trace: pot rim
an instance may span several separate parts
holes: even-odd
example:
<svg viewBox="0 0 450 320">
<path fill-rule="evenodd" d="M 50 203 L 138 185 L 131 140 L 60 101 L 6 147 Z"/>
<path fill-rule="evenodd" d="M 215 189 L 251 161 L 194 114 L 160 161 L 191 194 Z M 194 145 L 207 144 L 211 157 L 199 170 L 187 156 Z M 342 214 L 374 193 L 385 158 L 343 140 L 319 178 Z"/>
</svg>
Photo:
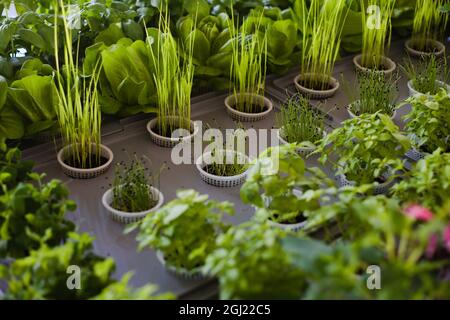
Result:
<svg viewBox="0 0 450 320">
<path fill-rule="evenodd" d="M 266 97 L 262 95 L 255 94 L 249 93 L 237 93 L 235 94 L 231 94 L 226 97 L 224 101 L 225 105 L 227 109 L 236 114 L 244 117 L 255 116 L 263 116 L 269 114 L 273 109 L 273 103 Z M 257 98 L 262 100 L 267 108 L 267 110 L 257 113 L 249 113 L 240 111 L 232 107 L 233 105 L 234 104 L 230 103 L 232 99 L 236 100 L 237 97 L 242 95 L 249 96 L 253 96 Z"/>
<path fill-rule="evenodd" d="M 113 161 L 114 157 L 112 150 L 108 147 L 100 143 L 100 147 L 101 151 L 104 151 L 108 158 L 108 161 L 104 164 L 100 166 L 93 168 L 84 169 L 73 167 L 69 165 L 64 162 L 64 154 L 66 150 L 70 148 L 73 145 L 71 144 L 60 149 L 60 150 L 57 155 L 57 160 L 59 164 L 67 170 L 68 170 L 81 173 L 92 173 L 105 169 L 109 167 Z"/>
<path fill-rule="evenodd" d="M 227 181 L 230 180 L 237 180 L 242 178 L 246 176 L 248 172 L 249 168 L 248 168 L 243 172 L 237 175 L 231 176 L 220 176 L 211 174 L 207 172 L 203 169 L 204 165 L 203 160 L 205 157 L 209 157 L 211 156 L 211 152 L 210 151 L 202 154 L 196 161 L 196 166 L 198 170 L 199 171 L 204 175 L 211 179 Z M 244 157 L 248 163 L 249 165 L 251 161 L 248 156 L 242 153 L 232 150 L 220 149 L 219 152 L 223 152 L 224 150 L 227 154 L 230 153 L 237 154 Z"/>
<path fill-rule="evenodd" d="M 198 134 L 199 130 L 199 128 L 197 124 L 191 119 L 189 119 L 191 127 L 193 128 L 193 132 L 192 132 L 188 135 L 178 138 L 166 137 L 159 134 L 154 131 L 153 129 L 157 123 L 157 122 L 159 118 L 157 117 L 148 122 L 147 125 L 147 130 L 150 134 L 155 136 L 159 138 L 157 139 L 173 142 L 179 142 L 191 140 L 192 138 Z M 171 116 L 167 118 L 179 118 L 181 117 L 175 116 Z"/>
<path fill-rule="evenodd" d="M 331 94 L 335 92 L 339 89 L 340 85 L 339 81 L 335 78 L 332 76 L 321 74 L 307 72 L 305 73 L 301 73 L 297 75 L 294 79 L 294 82 L 297 87 L 307 92 L 314 93 L 327 94 Z M 302 77 L 314 76 L 314 75 L 328 78 L 328 83 L 333 87 L 330 89 L 324 90 L 320 90 L 308 88 L 300 84 L 299 81 Z"/>
</svg>

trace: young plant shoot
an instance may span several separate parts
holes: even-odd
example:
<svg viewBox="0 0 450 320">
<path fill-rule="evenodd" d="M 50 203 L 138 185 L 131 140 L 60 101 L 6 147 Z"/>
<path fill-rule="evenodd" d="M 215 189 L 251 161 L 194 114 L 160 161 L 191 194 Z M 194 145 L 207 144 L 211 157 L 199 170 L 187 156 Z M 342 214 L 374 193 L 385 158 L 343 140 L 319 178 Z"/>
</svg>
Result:
<svg viewBox="0 0 450 320">
<path fill-rule="evenodd" d="M 170 29 L 170 18 L 167 10 L 161 12 L 159 22 L 158 29 L 153 28 L 147 29 L 150 53 L 155 69 L 154 79 L 156 86 L 158 113 L 157 133 L 165 137 L 171 137 L 174 131 L 180 129 L 192 131 L 190 120 L 191 112 L 191 106 L 190 101 L 194 75 L 193 54 L 195 37 L 195 33 L 191 33 L 191 35 L 186 43 L 179 43 L 173 36 Z"/>
<path fill-rule="evenodd" d="M 159 199 L 151 191 L 151 187 L 159 184 L 159 171 L 157 175 L 152 175 L 152 173 L 147 173 L 151 164 L 150 159 L 143 157 L 140 159 L 135 155 L 128 165 L 123 162 L 116 164 L 116 171 L 113 186 L 113 201 L 111 206 L 116 209 L 125 212 L 142 212 L 151 209 L 157 204 Z"/>
<path fill-rule="evenodd" d="M 236 26 L 240 23 L 235 21 L 234 14 L 228 22 L 231 39 L 231 60 L 230 77 L 231 86 L 236 103 L 233 107 L 238 111 L 248 113 L 259 113 L 264 111 L 264 106 L 260 105 L 259 101 L 261 96 L 264 96 L 266 72 L 267 46 L 267 37 L 265 33 L 261 31 L 262 25 L 262 14 L 253 27 L 253 32 L 247 28 L 243 27 L 240 29 Z"/>
<path fill-rule="evenodd" d="M 67 164 L 75 168 L 84 169 L 95 168 L 107 161 L 101 155 L 100 149 L 101 145 L 101 112 L 98 101 L 98 96 L 97 85 L 99 76 L 100 64 L 98 63 L 90 76 L 83 75 L 78 65 L 79 38 L 76 43 L 77 47 L 73 47 L 73 30 L 69 27 L 68 14 L 64 1 L 59 0 L 59 6 L 55 6 L 55 22 L 54 35 L 57 91 L 59 101 L 56 107 L 56 112 L 60 128 L 64 146 L 67 146 L 64 158 Z M 61 14 L 63 18 L 63 52 L 59 51 L 58 20 L 59 8 L 61 9 Z M 64 66 L 60 67 L 60 57 L 63 57 Z"/>
<path fill-rule="evenodd" d="M 307 99 L 299 95 L 293 95 L 281 109 L 280 113 L 278 115 L 277 120 L 280 130 L 280 137 L 289 143 L 297 143 L 308 142 L 313 144 L 323 137 L 324 125 L 324 115 L 320 112 L 312 107 Z"/>
<path fill-rule="evenodd" d="M 362 58 L 361 63 L 363 67 L 376 70 L 383 70 L 383 59 L 385 54 L 389 49 L 391 38 L 391 28 L 392 30 L 391 20 L 396 0 L 360 0 L 363 34 Z M 366 14 L 368 12 L 372 14 Z"/>
<path fill-rule="evenodd" d="M 448 1 L 446 0 L 416 0 L 415 14 L 414 16 L 412 36 L 413 44 L 414 49 L 424 52 L 432 52 L 434 48 L 430 47 L 428 40 L 437 40 L 441 38 L 445 31 L 448 20 L 448 14 L 447 14 L 439 9 Z"/>
<path fill-rule="evenodd" d="M 304 78 L 300 84 L 306 88 L 318 90 L 326 90 L 330 89 L 329 81 L 333 71 L 339 53 L 343 23 L 349 11 L 346 9 L 345 0 L 312 0 L 308 11 L 306 0 L 300 1 L 302 18 L 301 23 L 303 38 L 302 37 L 303 47 L 301 58 L 301 73 Z"/>
<path fill-rule="evenodd" d="M 395 101 L 398 95 L 398 89 L 397 85 L 398 79 L 392 76 L 387 77 L 382 74 L 372 72 L 368 73 L 364 72 L 360 72 L 358 75 L 358 85 L 355 96 L 353 93 L 354 89 L 347 86 L 345 86 L 347 93 L 352 102 L 349 106 L 349 110 L 356 116 L 366 113 L 373 114 L 379 111 L 384 114 L 391 116 L 394 114 L 396 107 Z"/>
</svg>

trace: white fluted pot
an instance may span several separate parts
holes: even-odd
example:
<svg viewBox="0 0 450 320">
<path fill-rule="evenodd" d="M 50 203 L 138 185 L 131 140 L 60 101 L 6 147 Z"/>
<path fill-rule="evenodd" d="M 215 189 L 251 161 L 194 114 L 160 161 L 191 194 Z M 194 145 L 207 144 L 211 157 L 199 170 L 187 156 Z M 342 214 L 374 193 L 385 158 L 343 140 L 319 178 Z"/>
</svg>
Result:
<svg viewBox="0 0 450 320">
<path fill-rule="evenodd" d="M 305 157 L 310 155 L 311 153 L 315 151 L 317 147 L 297 147 L 296 150 L 298 154 Z M 281 145 L 282 144 L 289 144 L 283 137 L 283 127 L 277 130 L 277 137 Z M 322 133 L 323 137 L 327 136 L 326 135 L 326 133 L 324 130 Z"/>
<path fill-rule="evenodd" d="M 340 85 L 338 80 L 333 77 L 318 74 L 310 73 L 304 73 L 297 75 L 294 79 L 294 83 L 298 91 L 305 96 L 311 99 L 321 100 L 329 98 L 335 95 Z M 322 90 L 312 89 L 304 86 L 302 83 L 305 79 L 310 79 L 312 78 L 321 78 L 328 83 L 329 89 Z"/>
<path fill-rule="evenodd" d="M 393 74 L 393 73 L 396 69 L 396 64 L 394 61 L 387 57 L 383 56 L 381 58 L 381 62 L 383 66 L 383 70 L 375 70 L 371 68 L 364 67 L 362 64 L 362 59 L 363 55 L 362 54 L 358 54 L 353 58 L 353 62 L 356 68 L 359 72 L 366 73 L 380 73 L 386 76 L 389 76 Z"/>
<path fill-rule="evenodd" d="M 405 42 L 405 48 L 407 52 L 411 57 L 420 58 L 424 58 L 429 57 L 433 55 L 436 57 L 443 57 L 445 54 L 445 45 L 439 41 L 432 39 L 426 39 L 427 46 L 428 46 L 434 49 L 433 51 L 421 51 L 414 48 L 414 39 L 410 39 Z"/>
<path fill-rule="evenodd" d="M 226 107 L 227 112 L 232 119 L 243 122 L 252 122 L 259 121 L 264 119 L 272 112 L 273 108 L 273 103 L 267 98 L 263 96 L 247 93 L 243 95 L 248 96 L 253 96 L 253 102 L 259 106 L 260 106 L 263 111 L 262 112 L 254 113 L 243 112 L 236 109 L 235 107 L 237 103 L 238 98 L 242 95 L 238 93 L 238 94 L 234 95 L 234 94 L 226 97 L 224 103 Z"/>
<path fill-rule="evenodd" d="M 167 263 L 164 257 L 164 256 L 163 252 L 158 250 L 157 252 L 156 250 L 156 255 L 158 260 L 165 268 L 168 271 L 172 274 L 178 277 L 183 279 L 198 280 L 206 279 L 209 277 L 208 276 L 202 273 L 201 268 L 197 268 L 192 270 L 188 270 L 184 268 L 176 267 L 173 266 Z"/>
<path fill-rule="evenodd" d="M 147 130 L 150 134 L 151 139 L 156 145 L 167 148 L 171 148 L 180 143 L 189 143 L 193 141 L 195 136 L 197 135 L 200 129 L 194 121 L 190 120 L 190 127 L 191 133 L 185 136 L 176 138 L 172 137 L 166 137 L 161 135 L 156 132 L 156 128 L 158 124 L 158 118 L 155 118 L 147 123 Z M 178 119 L 178 117 L 169 117 L 171 118 Z"/>
</svg>

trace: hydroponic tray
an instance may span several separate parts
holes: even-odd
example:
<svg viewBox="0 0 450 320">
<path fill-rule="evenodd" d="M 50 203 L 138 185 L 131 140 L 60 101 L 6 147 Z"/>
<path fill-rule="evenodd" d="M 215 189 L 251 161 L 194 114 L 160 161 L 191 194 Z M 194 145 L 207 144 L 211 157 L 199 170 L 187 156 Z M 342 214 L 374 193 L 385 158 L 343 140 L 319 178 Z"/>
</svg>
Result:
<svg viewBox="0 0 450 320">
<path fill-rule="evenodd" d="M 166 271 L 157 259 L 154 251 L 148 249 L 138 253 L 134 234 L 124 235 L 124 225 L 117 223 L 110 218 L 101 203 L 102 194 L 109 188 L 115 174 L 112 168 L 104 175 L 92 180 L 75 180 L 64 175 L 56 162 L 56 148 L 54 143 L 47 143 L 24 150 L 25 158 L 35 160 L 37 172 L 47 173 L 47 178 L 54 178 L 62 180 L 70 190 L 71 199 L 77 202 L 78 207 L 76 211 L 68 214 L 68 218 L 75 222 L 80 231 L 88 232 L 95 237 L 94 248 L 97 254 L 113 257 L 117 265 L 116 277 L 119 277 L 130 270 L 135 272 L 131 285 L 139 286 L 149 283 L 156 283 L 162 292 L 170 291 L 181 297 L 204 297 L 212 292 L 204 289 L 211 285 L 211 281 L 186 280 L 180 279 Z M 114 163 L 128 159 L 134 152 L 139 156 L 144 155 L 150 158 L 153 164 L 153 168 L 158 169 L 164 164 L 168 168 L 161 174 L 160 187 L 166 202 L 176 197 L 176 189 L 192 188 L 203 194 L 209 194 L 210 198 L 222 201 L 226 200 L 235 204 L 237 214 L 229 219 L 233 224 L 239 224 L 251 218 L 254 210 L 240 201 L 239 193 L 240 187 L 222 188 L 211 186 L 202 181 L 194 164 L 186 165 L 174 165 L 171 161 L 171 149 L 159 147 L 153 144 L 146 129 L 146 124 L 151 116 L 139 116 L 105 125 L 102 143 L 110 147 L 114 153 Z M 236 128 L 236 125 L 226 112 L 224 104 L 225 95 L 207 95 L 193 99 L 192 120 L 203 120 L 204 126 L 208 125 L 215 128 Z M 270 129 L 274 126 L 275 111 L 267 119 L 250 124 L 244 123 L 245 128 Z M 276 109 L 280 102 L 269 94 L 268 97 L 274 102 Z M 317 165 L 316 160 L 312 159 L 307 161 L 310 166 Z M 259 145 L 260 152 L 267 147 Z M 268 138 L 266 142 L 271 145 Z"/>
</svg>

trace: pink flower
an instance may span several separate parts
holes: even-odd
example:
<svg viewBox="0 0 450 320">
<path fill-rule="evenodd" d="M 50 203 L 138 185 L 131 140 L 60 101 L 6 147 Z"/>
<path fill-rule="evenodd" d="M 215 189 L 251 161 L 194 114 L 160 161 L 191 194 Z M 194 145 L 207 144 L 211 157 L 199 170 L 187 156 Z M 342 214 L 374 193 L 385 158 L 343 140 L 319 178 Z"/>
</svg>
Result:
<svg viewBox="0 0 450 320">
<path fill-rule="evenodd" d="M 435 234 L 433 234 L 429 239 L 429 241 L 425 252 L 425 256 L 429 259 L 431 259 L 434 255 L 437 249 L 438 243 L 438 236 Z"/>
<path fill-rule="evenodd" d="M 443 238 L 444 244 L 448 252 L 449 251 L 450 253 L 450 224 L 449 224 L 444 231 L 443 236 Z"/>
<path fill-rule="evenodd" d="M 404 213 L 408 216 L 421 221 L 428 221 L 432 219 L 433 218 L 433 214 L 430 210 L 426 208 L 416 204 L 412 204 L 404 209 Z"/>
</svg>

